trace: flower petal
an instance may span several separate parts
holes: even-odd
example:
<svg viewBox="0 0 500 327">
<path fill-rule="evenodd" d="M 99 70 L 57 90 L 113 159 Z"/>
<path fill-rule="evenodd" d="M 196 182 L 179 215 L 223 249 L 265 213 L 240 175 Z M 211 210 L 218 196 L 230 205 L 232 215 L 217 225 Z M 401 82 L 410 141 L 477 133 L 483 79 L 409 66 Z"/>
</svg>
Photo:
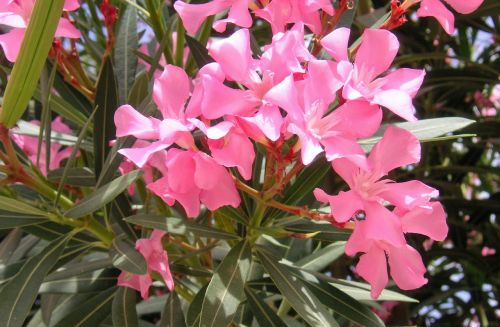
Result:
<svg viewBox="0 0 500 327">
<path fill-rule="evenodd" d="M 371 284 L 371 290 L 370 294 L 373 299 L 377 299 L 384 288 L 388 284 L 387 262 L 384 250 L 377 246 L 373 246 L 370 251 L 360 257 L 359 261 L 356 267 L 356 272 L 363 278 Z"/>
</svg>

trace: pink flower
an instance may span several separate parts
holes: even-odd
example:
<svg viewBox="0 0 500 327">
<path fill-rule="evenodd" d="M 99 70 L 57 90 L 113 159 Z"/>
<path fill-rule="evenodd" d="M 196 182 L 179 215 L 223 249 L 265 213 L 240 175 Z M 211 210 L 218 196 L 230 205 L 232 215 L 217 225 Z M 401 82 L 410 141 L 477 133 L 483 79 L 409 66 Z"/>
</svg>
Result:
<svg viewBox="0 0 500 327">
<path fill-rule="evenodd" d="M 496 250 L 494 248 L 490 248 L 485 246 L 485 247 L 482 248 L 481 253 L 482 256 L 489 256 L 494 255 L 496 254 Z"/>
<path fill-rule="evenodd" d="M 430 16 L 435 17 L 444 29 L 449 35 L 453 34 L 455 29 L 454 22 L 454 16 L 452 12 L 439 0 L 422 0 L 420 7 L 417 11 L 417 16 L 422 17 L 426 17 Z M 464 14 L 468 14 L 473 12 L 481 5 L 484 0 L 443 0 L 447 3 L 455 10 L 459 13 Z"/>
<path fill-rule="evenodd" d="M 181 19 L 187 32 L 194 35 L 205 19 L 209 16 L 215 15 L 229 9 L 229 13 L 227 18 L 214 22 L 213 28 L 219 32 L 223 32 L 226 28 L 227 23 L 232 23 L 242 27 L 249 28 L 252 24 L 252 19 L 250 14 L 248 11 L 248 5 L 253 0 L 214 0 L 206 3 L 198 4 L 188 4 L 181 1 L 177 1 L 174 3 L 174 7 Z"/>
<path fill-rule="evenodd" d="M 164 249 L 161 240 L 166 233 L 158 230 L 154 230 L 149 238 L 137 239 L 135 248 L 143 255 L 146 260 L 147 266 L 147 273 L 143 275 L 138 275 L 123 271 L 118 278 L 118 285 L 135 289 L 141 292 L 142 299 L 147 299 L 149 295 L 148 292 L 152 282 L 151 273 L 154 272 L 159 273 L 163 279 L 169 291 L 173 291 L 174 287 L 174 282 L 169 267 L 168 257 L 167 253 Z"/>
<path fill-rule="evenodd" d="M 436 240 L 443 240 L 447 233 L 444 210 L 438 202 L 430 202 L 430 199 L 438 195 L 438 191 L 418 181 L 396 183 L 390 180 L 381 178 L 395 168 L 420 161 L 420 145 L 416 137 L 406 130 L 389 125 L 383 137 L 375 146 L 367 159 L 368 168 L 367 170 L 346 159 L 333 160 L 332 167 L 346 181 L 350 188 L 348 192 L 341 192 L 335 196 L 330 196 L 320 189 L 313 191 L 319 201 L 330 203 L 332 215 L 337 222 L 343 223 L 354 218 L 355 224 L 354 231 L 347 243 L 345 250 L 347 254 L 352 256 L 359 252 L 363 252 L 357 267 L 357 272 L 372 285 L 372 297 L 377 298 L 387 282 L 386 254 L 391 268 L 391 275 L 398 286 L 403 289 L 411 289 L 419 287 L 427 281 L 423 277 L 425 268 L 417 251 L 406 244 L 404 233 L 417 233 L 424 234 Z M 395 210 L 391 211 L 385 207 L 386 202 L 393 205 Z"/>
<path fill-rule="evenodd" d="M 377 104 L 387 108 L 397 115 L 407 120 L 412 121 L 416 120 L 414 113 L 414 107 L 411 100 L 416 94 L 422 83 L 425 74 L 425 70 L 405 69 L 397 69 L 382 77 L 380 76 L 388 71 L 399 49 L 399 43 L 395 35 L 386 30 L 378 29 L 366 29 L 363 34 L 361 44 L 358 50 L 353 64 L 348 61 L 347 49 L 350 30 L 346 28 L 339 28 L 330 33 L 321 40 L 322 47 L 338 62 L 337 72 L 344 84 L 342 95 L 346 100 L 364 99 L 373 104 Z"/>
<path fill-rule="evenodd" d="M 146 187 L 161 198 L 169 205 L 173 205 L 177 200 L 184 208 L 188 217 L 195 217 L 199 214 L 201 202 L 210 210 L 213 211 L 223 206 L 228 205 L 236 207 L 240 204 L 240 198 L 232 178 L 228 171 L 222 166 L 217 163 L 213 158 L 202 152 L 190 150 L 186 151 L 178 149 L 169 149 L 165 163 L 166 171 L 161 178 Z"/>
<path fill-rule="evenodd" d="M 35 2 L 35 0 L 3 0 L 0 6 L 0 24 L 12 27 L 10 31 L 4 34 L 0 35 L 0 45 L 3 49 L 7 59 L 12 62 L 15 62 L 20 50 L 21 46 Z M 55 33 L 55 37 L 80 38 L 80 33 L 67 18 L 61 18 L 59 24 Z M 64 11 L 73 11 L 79 9 L 79 4 L 77 0 L 66 0 L 64 7 Z"/>
<path fill-rule="evenodd" d="M 23 151 L 34 164 L 37 162 L 38 152 L 38 137 L 12 133 L 11 137 L 13 140 Z M 73 148 L 71 147 L 65 147 L 59 143 L 51 142 L 50 147 L 50 162 L 48 166 L 49 171 L 59 168 L 61 161 L 62 161 L 70 156 Z M 71 134 L 71 130 L 67 125 L 63 123 L 61 117 L 57 117 L 51 124 L 52 133 L 56 132 L 68 134 Z M 47 147 L 45 142 L 42 141 L 39 158 L 38 167 L 43 175 L 47 175 L 46 151 Z M 40 125 L 39 121 L 34 120 L 29 123 L 36 125 Z"/>
</svg>

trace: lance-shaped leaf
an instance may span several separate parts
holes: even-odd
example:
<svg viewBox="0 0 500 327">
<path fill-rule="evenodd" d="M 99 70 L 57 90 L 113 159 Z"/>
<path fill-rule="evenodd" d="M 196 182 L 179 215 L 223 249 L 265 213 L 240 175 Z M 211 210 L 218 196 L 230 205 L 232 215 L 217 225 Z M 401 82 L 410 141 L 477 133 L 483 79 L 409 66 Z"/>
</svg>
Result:
<svg viewBox="0 0 500 327">
<path fill-rule="evenodd" d="M 247 286 L 245 286 L 245 291 L 247 302 L 250 306 L 253 313 L 260 326 L 265 327 L 286 327 L 286 325 L 276 313 L 250 288 Z"/>
<path fill-rule="evenodd" d="M 95 176 L 93 172 L 88 168 L 73 167 L 75 168 L 68 168 L 66 176 L 64 180 L 65 184 L 76 186 L 90 187 L 95 186 L 96 182 Z M 65 168 L 60 168 L 48 172 L 47 177 L 48 181 L 59 183 L 63 179 L 64 173 Z"/>
<path fill-rule="evenodd" d="M 54 279 L 55 277 L 50 276 L 50 280 L 46 279 L 40 286 L 39 293 L 76 293 L 99 292 L 116 285 L 119 271 L 115 269 L 106 269 L 97 271 L 87 273 L 72 277 L 67 277 Z"/>
<path fill-rule="evenodd" d="M 317 222 L 305 220 L 300 220 L 284 225 L 285 230 L 297 233 L 310 234 L 312 235 L 312 238 L 319 240 L 332 242 L 341 241 L 346 241 L 352 233 L 348 230 L 334 227 L 331 223 L 327 222 Z"/>
<path fill-rule="evenodd" d="M 440 136 L 444 135 L 463 128 L 474 123 L 475 121 L 469 119 L 458 117 L 445 117 L 443 118 L 424 119 L 412 122 L 405 122 L 392 124 L 398 127 L 403 128 L 411 132 L 422 142 L 429 142 Z M 360 145 L 361 144 L 365 151 L 370 151 L 373 146 L 379 141 L 380 141 L 384 132 L 388 125 L 383 125 L 375 134 L 373 137 L 359 140 Z"/>
<path fill-rule="evenodd" d="M 172 292 L 169 296 L 165 304 L 164 310 L 163 310 L 159 326 L 166 327 L 186 327 L 186 323 L 183 312 L 181 306 L 180 300 L 176 292 Z"/>
<path fill-rule="evenodd" d="M 112 318 L 113 326 L 128 327 L 138 327 L 139 325 L 137 313 L 136 308 L 136 291 L 130 288 L 126 287 L 119 287 L 115 295 L 114 299 L 112 303 Z"/>
<path fill-rule="evenodd" d="M 134 247 L 134 246 L 126 241 L 116 238 L 113 241 L 113 250 L 116 252 L 113 258 L 113 265 L 121 270 L 136 274 L 142 275 L 147 273 L 147 264 L 145 259 Z"/>
<path fill-rule="evenodd" d="M 251 260 L 251 249 L 248 241 L 241 241 L 229 252 L 217 268 L 208 286 L 202 306 L 200 325 L 202 327 L 208 326 L 213 327 L 222 326 L 226 326 L 231 322 L 236 311 L 241 302 L 245 299 L 244 286 L 250 272 Z"/>
<path fill-rule="evenodd" d="M 186 42 L 195 61 L 198 67 L 200 68 L 209 63 L 214 62 L 214 59 L 210 56 L 206 47 L 197 40 L 193 38 L 186 34 L 185 36 Z"/>
<path fill-rule="evenodd" d="M 193 299 L 188 309 L 186 317 L 186 321 L 187 325 L 191 327 L 195 326 L 199 326 L 199 323 L 201 314 L 202 306 L 205 295 L 208 285 L 208 284 L 206 285 L 200 289 Z"/>
<path fill-rule="evenodd" d="M 293 265 L 309 270 L 314 271 L 321 271 L 342 255 L 344 254 L 344 251 L 346 242 L 340 241 L 328 245 L 301 259 Z"/>
<path fill-rule="evenodd" d="M 18 200 L 3 196 L 0 196 L 0 208 L 3 210 L 18 213 L 37 216 L 47 216 L 47 212 L 45 212 L 30 205 L 25 203 Z"/>
<path fill-rule="evenodd" d="M 11 212 L 0 209 L 0 229 L 8 229 L 42 223 L 48 221 L 45 217 L 33 215 L 16 213 Z"/>
<path fill-rule="evenodd" d="M 78 204 L 66 212 L 64 216 L 71 218 L 79 218 L 92 213 L 96 211 L 113 200 L 138 178 L 142 175 L 142 171 L 136 170 L 119 177 L 107 184 L 101 187 L 86 197 Z"/>
<path fill-rule="evenodd" d="M 1 289 L 0 294 L 2 301 L 0 301 L 0 326 L 11 327 L 22 326 L 29 313 L 38 293 L 38 290 L 45 276 L 57 262 L 65 247 L 70 237 L 64 236 L 52 242 L 38 254 L 28 259 L 15 276 Z"/>
<path fill-rule="evenodd" d="M 381 327 L 385 326 L 378 316 L 375 315 L 370 309 L 340 290 L 324 281 L 322 281 L 314 275 L 302 270 L 290 268 L 290 272 L 297 277 L 304 281 L 306 285 L 317 297 L 321 299 L 322 303 L 326 305 L 337 313 L 345 318 L 363 326 L 376 326 Z"/>
<path fill-rule="evenodd" d="M 47 0 L 45 1 L 37 1 L 34 6 L 18 57 L 8 81 L 3 100 L 3 107 L 0 113 L 0 122 L 9 128 L 13 126 L 23 114 L 27 107 L 29 101 L 33 94 L 45 63 L 56 30 L 61 16 L 65 0 Z"/>
<path fill-rule="evenodd" d="M 114 56 L 116 67 L 116 72 L 119 89 L 119 99 L 121 104 L 127 103 L 128 94 L 134 82 L 138 63 L 138 59 L 132 50 L 138 48 L 139 44 L 137 29 L 137 9 L 132 5 L 128 5 L 121 17 L 121 18 L 116 41 Z"/>
<path fill-rule="evenodd" d="M 112 302 L 116 291 L 116 287 L 112 287 L 105 291 L 101 292 L 79 305 L 74 307 L 69 313 L 56 324 L 53 326 L 56 327 L 79 326 L 84 327 L 94 327 L 99 325 L 111 312 Z"/>
<path fill-rule="evenodd" d="M 169 217 L 145 214 L 140 214 L 132 216 L 123 219 L 129 222 L 146 227 L 166 231 L 171 234 L 180 235 L 186 235 L 188 232 L 198 236 L 219 239 L 239 239 L 238 235 L 233 234 L 214 228 L 199 224 L 193 221 L 177 217 Z"/>
<path fill-rule="evenodd" d="M 297 277 L 292 274 L 287 266 L 279 263 L 279 259 L 270 254 L 266 251 L 259 248 L 257 251 L 257 256 L 267 272 L 276 285 L 282 295 L 300 316 L 308 323 L 313 326 L 339 326 L 328 310 L 305 284 Z"/>
<path fill-rule="evenodd" d="M 96 176 L 100 175 L 103 166 L 106 158 L 110 150 L 110 141 L 116 139 L 116 128 L 114 122 L 114 114 L 118 106 L 118 94 L 117 83 L 113 66 L 111 59 L 108 57 L 102 66 L 97 85 L 95 101 L 95 107 L 98 107 L 95 117 L 93 127 L 94 150 L 95 170 Z"/>
</svg>

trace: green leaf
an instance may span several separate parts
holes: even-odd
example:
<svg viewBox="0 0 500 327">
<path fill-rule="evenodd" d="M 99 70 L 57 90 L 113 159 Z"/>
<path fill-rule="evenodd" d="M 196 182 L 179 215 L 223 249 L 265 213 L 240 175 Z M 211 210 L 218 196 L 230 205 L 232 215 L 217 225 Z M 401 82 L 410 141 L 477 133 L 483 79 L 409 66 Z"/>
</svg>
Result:
<svg viewBox="0 0 500 327">
<path fill-rule="evenodd" d="M 118 94 L 116 78 L 112 62 L 110 58 L 107 58 L 102 67 L 99 77 L 96 90 L 95 107 L 98 108 L 95 116 L 93 128 L 95 170 L 96 176 L 100 175 L 103 166 L 106 158 L 110 150 L 110 141 L 116 139 L 116 128 L 114 122 L 114 114 L 118 106 Z"/>
<path fill-rule="evenodd" d="M 45 324 L 45 325 L 49 326 L 52 314 L 52 313 L 57 306 L 63 295 L 57 294 L 42 294 L 40 297 L 40 305 L 41 309 L 42 319 Z"/>
<path fill-rule="evenodd" d="M 5 264 L 8 263 L 13 253 L 18 247 L 21 242 L 21 239 L 24 232 L 20 229 L 15 229 L 11 231 L 5 236 L 4 234 L 2 241 L 0 243 L 0 267 Z"/>
<path fill-rule="evenodd" d="M 150 85 L 149 76 L 147 72 L 143 71 L 138 75 L 133 84 L 130 90 L 127 103 L 136 108 L 150 95 Z"/>
<path fill-rule="evenodd" d="M 210 56 L 206 47 L 202 45 L 199 41 L 193 38 L 186 34 L 185 36 L 186 40 L 186 42 L 195 61 L 198 67 L 199 68 L 200 68 L 209 63 L 214 62 L 214 59 Z"/>
<path fill-rule="evenodd" d="M 82 187 L 90 187 L 95 186 L 96 182 L 95 176 L 93 172 L 88 168 L 73 167 L 75 168 L 69 168 L 65 180 L 65 184 Z M 62 179 L 65 168 L 60 168 L 48 172 L 47 177 L 48 180 L 55 183 L 59 183 Z"/>
<path fill-rule="evenodd" d="M 422 142 L 428 142 L 440 136 L 463 128 L 474 123 L 475 121 L 469 119 L 458 117 L 447 117 L 443 118 L 424 119 L 413 122 L 407 122 L 391 124 L 398 127 L 403 128 L 411 132 Z M 357 142 L 361 144 L 365 151 L 370 151 L 373 146 L 382 138 L 384 131 L 388 126 L 387 124 L 382 126 L 375 134 L 373 137 L 362 139 Z"/>
<path fill-rule="evenodd" d="M 119 177 L 107 184 L 99 188 L 88 196 L 84 198 L 81 202 L 66 212 L 64 215 L 70 218 L 79 218 L 92 213 L 96 211 L 113 200 L 138 178 L 142 175 L 142 171 L 136 170 Z"/>
<path fill-rule="evenodd" d="M 165 307 L 162 313 L 160 323 L 159 321 L 159 326 L 166 327 L 186 327 L 186 324 L 179 297 L 178 297 L 176 292 L 171 292 L 166 302 Z"/>
<path fill-rule="evenodd" d="M 121 18 L 116 39 L 116 43 L 114 56 L 116 67 L 116 71 L 119 88 L 119 99 L 121 104 L 127 103 L 129 91 L 134 83 L 138 64 L 138 59 L 132 50 L 139 48 L 139 43 L 137 31 L 137 10 L 134 6 L 128 5 L 121 17 Z"/>
<path fill-rule="evenodd" d="M 249 287 L 245 285 L 245 291 L 247 302 L 250 306 L 253 313 L 260 326 L 265 327 L 286 327 L 286 325 L 276 313 Z"/>
<path fill-rule="evenodd" d="M 236 311 L 241 302 L 245 299 L 244 288 L 245 283 L 249 275 L 252 255 L 250 246 L 247 241 L 242 241 L 234 247 L 230 251 L 219 265 L 208 286 L 202 306 L 200 327 L 211 326 L 215 327 L 220 326 L 226 326 L 231 322 Z"/>
<path fill-rule="evenodd" d="M 14 65 L 12 72 L 9 78 L 3 99 L 3 107 L 0 113 L 0 122 L 10 129 L 15 124 L 24 113 L 36 87 L 52 43 L 55 32 L 59 22 L 64 4 L 65 0 L 47 0 L 35 2 L 24 37 L 19 54 Z"/>
<path fill-rule="evenodd" d="M 40 253 L 28 259 L 15 276 L 1 289 L 0 294 L 2 301 L 0 301 L 0 326 L 11 327 L 23 325 L 24 321 L 30 312 L 32 306 L 37 296 L 39 288 L 45 276 L 57 262 L 65 247 L 69 239 L 68 235 L 54 240 Z"/>
<path fill-rule="evenodd" d="M 301 259 L 294 264 L 296 266 L 305 269 L 313 271 L 321 271 L 329 265 L 339 257 L 344 254 L 344 252 L 346 241 L 340 241 L 328 245 Z"/>
<path fill-rule="evenodd" d="M 188 326 L 192 327 L 196 326 L 198 327 L 199 325 L 200 318 L 202 309 L 202 305 L 205 297 L 205 295 L 208 285 L 206 285 L 200 289 L 191 302 L 188 309 L 186 317 L 186 322 Z"/>
<path fill-rule="evenodd" d="M 374 301 L 371 297 L 370 292 L 371 286 L 365 283 L 352 281 L 342 280 L 330 278 L 327 276 L 315 274 L 316 277 L 326 280 L 330 284 L 335 287 L 359 301 Z M 384 289 L 380 295 L 377 300 L 380 301 L 387 301 L 410 302 L 419 302 L 414 299 L 399 293 L 390 290 Z"/>
<path fill-rule="evenodd" d="M 102 292 L 96 293 L 98 294 L 83 303 L 73 308 L 74 310 L 70 312 L 57 323 L 54 327 L 66 327 L 70 326 L 87 327 L 93 327 L 97 326 L 110 314 L 113 300 L 116 291 L 116 287 L 112 287 Z"/>
<path fill-rule="evenodd" d="M 114 269 L 106 269 L 83 274 L 73 277 L 64 277 L 64 278 L 53 276 L 49 279 L 48 277 L 41 285 L 39 291 L 41 293 L 77 293 L 98 292 L 113 286 L 117 284 L 117 275 L 118 271 Z"/>
<path fill-rule="evenodd" d="M 71 121 L 79 126 L 83 126 L 87 120 L 87 117 L 72 104 L 61 97 L 55 94 L 51 94 L 48 102 L 51 110 L 58 114 L 64 118 Z M 42 96 L 41 91 L 37 89 L 32 96 L 38 101 L 42 101 Z"/>
<path fill-rule="evenodd" d="M 306 220 L 302 219 L 292 223 L 284 225 L 284 228 L 288 231 L 305 234 L 314 233 L 313 238 L 319 240 L 332 242 L 341 241 L 345 241 L 351 236 L 351 232 L 345 229 L 341 229 L 334 227 L 331 223 L 327 222 L 318 222 Z"/>
<path fill-rule="evenodd" d="M 45 212 L 18 200 L 3 196 L 0 196 L 0 206 L 1 210 L 6 211 L 29 215 L 45 217 L 47 216 L 47 212 Z"/>
<path fill-rule="evenodd" d="M 115 295 L 114 299 L 112 303 L 112 318 L 113 326 L 122 327 L 138 327 L 139 325 L 137 313 L 136 308 L 136 290 L 126 287 L 119 287 Z"/>
<path fill-rule="evenodd" d="M 57 271 L 50 273 L 44 280 L 45 282 L 50 281 L 59 280 L 76 276 L 86 273 L 110 267 L 113 264 L 109 258 L 104 259 L 94 260 L 91 261 L 73 262 L 68 263 L 67 266 L 59 267 Z"/>
<path fill-rule="evenodd" d="M 282 295 L 300 316 L 308 323 L 313 326 L 339 326 L 328 310 L 312 292 L 306 286 L 302 281 L 291 273 L 289 267 L 278 262 L 280 260 L 265 251 L 258 248 L 256 253 L 260 261 L 269 275 L 276 285 Z"/>
<path fill-rule="evenodd" d="M 0 229 L 8 229 L 25 226 L 37 224 L 42 223 L 48 220 L 44 217 L 33 215 L 15 213 L 3 210 L 0 209 Z"/>
<path fill-rule="evenodd" d="M 304 271 L 296 269 L 291 269 L 291 273 L 304 281 L 306 285 L 317 297 L 321 299 L 322 303 L 326 305 L 337 313 L 345 318 L 363 326 L 376 326 L 381 327 L 385 326 L 378 316 L 377 316 L 368 308 L 350 296 L 331 285 L 326 282 L 322 281 L 313 275 Z"/>
<path fill-rule="evenodd" d="M 233 239 L 239 239 L 239 236 L 217 229 L 207 226 L 199 224 L 193 221 L 177 217 L 169 217 L 145 214 L 136 215 L 124 218 L 128 222 L 142 226 L 155 229 L 159 229 L 175 235 L 186 235 L 188 232 L 198 236 L 211 238 L 228 240 Z"/>
<path fill-rule="evenodd" d="M 134 274 L 143 275 L 147 273 L 147 264 L 145 258 L 137 251 L 133 245 L 123 240 L 116 238 L 113 241 L 113 248 L 116 252 L 116 254 L 113 258 L 113 265 L 121 270 L 129 272 Z"/>
</svg>

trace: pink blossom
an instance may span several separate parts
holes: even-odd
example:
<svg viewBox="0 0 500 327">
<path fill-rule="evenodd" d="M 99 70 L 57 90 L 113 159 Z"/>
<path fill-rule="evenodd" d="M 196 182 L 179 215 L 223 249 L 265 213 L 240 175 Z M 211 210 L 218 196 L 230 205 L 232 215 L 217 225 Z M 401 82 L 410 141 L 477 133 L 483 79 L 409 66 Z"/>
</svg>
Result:
<svg viewBox="0 0 500 327">
<path fill-rule="evenodd" d="M 0 45 L 3 49 L 6 57 L 10 62 L 15 62 L 20 50 L 32 11 L 35 4 L 35 0 L 3 0 L 0 6 L 0 24 L 12 27 L 10 31 L 4 34 L 0 35 Z M 80 33 L 72 24 L 68 19 L 64 17 L 60 19 L 59 24 L 55 33 L 55 37 L 80 38 Z M 66 0 L 63 11 L 73 11 L 79 9 L 79 4 L 77 0 Z"/>
<path fill-rule="evenodd" d="M 481 253 L 482 256 L 489 256 L 494 255 L 496 254 L 496 250 L 494 248 L 490 248 L 485 246 L 485 247 L 482 248 Z"/>
<path fill-rule="evenodd" d="M 240 198 L 235 186 L 233 179 L 227 170 L 216 162 L 213 158 L 202 152 L 190 150 L 186 151 L 178 149 L 169 149 L 167 155 L 165 165 L 167 170 L 163 177 L 152 183 L 146 187 L 161 198 L 169 205 L 173 205 L 177 200 L 184 208 L 188 217 L 195 217 L 199 214 L 200 208 L 200 203 L 203 203 L 208 209 L 212 211 L 226 205 L 237 207 L 240 203 Z"/>
<path fill-rule="evenodd" d="M 166 233 L 158 230 L 154 230 L 149 238 L 144 238 L 137 240 L 135 248 L 143 255 L 146 260 L 147 266 L 147 273 L 143 275 L 138 275 L 123 271 L 118 278 L 118 285 L 135 289 L 140 292 L 143 299 L 147 299 L 149 295 L 148 292 L 152 282 L 151 273 L 154 272 L 159 273 L 169 291 L 173 291 L 174 287 L 174 282 L 170 271 L 167 252 L 164 249 L 161 240 Z"/>
<path fill-rule="evenodd" d="M 454 22 L 454 16 L 452 12 L 439 0 L 422 0 L 419 8 L 417 11 L 417 16 L 422 17 L 427 17 L 431 16 L 436 18 L 441 25 L 448 34 L 453 34 L 455 29 Z M 484 0 L 443 0 L 448 4 L 457 12 L 463 14 L 468 14 L 473 12 L 481 5 Z"/>
<path fill-rule="evenodd" d="M 398 286 L 403 289 L 410 289 L 419 287 L 427 281 L 423 277 L 425 268 L 417 251 L 407 245 L 403 233 L 417 233 L 424 234 L 436 240 L 443 240 L 447 233 L 444 210 L 439 203 L 429 201 L 438 195 L 438 191 L 418 181 L 396 183 L 388 179 L 380 179 L 390 171 L 398 167 L 420 161 L 420 145 L 416 137 L 406 130 L 389 125 L 381 140 L 375 146 L 367 159 L 367 170 L 346 159 L 337 159 L 332 162 L 333 169 L 349 184 L 350 190 L 331 197 L 319 188 L 313 192 L 319 201 L 330 203 L 332 215 L 337 222 L 343 223 L 355 219 L 355 228 L 346 245 L 346 254 L 353 255 L 359 252 L 363 252 L 357 267 L 357 272 L 372 285 L 372 297 L 376 298 L 387 283 L 386 254 L 391 268 L 391 275 Z M 386 203 L 392 204 L 396 209 L 392 211 L 385 207 Z"/>
<path fill-rule="evenodd" d="M 45 141 L 42 141 L 40 150 L 40 154 L 38 157 L 38 137 L 16 134 L 13 133 L 11 136 L 13 140 L 23 151 L 33 163 L 37 163 L 37 159 L 39 156 L 38 167 L 43 175 L 47 175 L 46 151 L 47 147 Z M 51 142 L 50 147 L 50 161 L 48 167 L 49 170 L 53 170 L 60 167 L 60 163 L 71 155 L 72 147 L 65 147 L 59 143 Z M 67 125 L 63 123 L 61 117 L 57 117 L 51 124 L 51 128 L 52 132 L 56 132 L 68 134 L 71 134 L 71 130 Z M 29 123 L 36 125 L 40 125 L 39 121 L 33 120 Z"/>
<path fill-rule="evenodd" d="M 352 65 L 348 60 L 347 48 L 350 30 L 346 28 L 339 28 L 330 33 L 321 40 L 321 44 L 328 53 L 338 62 L 337 71 L 343 83 L 342 95 L 346 100 L 364 99 L 373 104 L 377 104 L 387 108 L 397 115 L 407 120 L 412 121 L 416 120 L 414 113 L 414 107 L 411 100 L 416 94 L 422 83 L 425 74 L 425 70 L 405 69 L 398 69 L 388 73 L 388 71 L 399 49 L 399 43 L 395 35 L 386 30 L 378 29 L 366 29 L 363 34 L 362 40 Z"/>
</svg>

